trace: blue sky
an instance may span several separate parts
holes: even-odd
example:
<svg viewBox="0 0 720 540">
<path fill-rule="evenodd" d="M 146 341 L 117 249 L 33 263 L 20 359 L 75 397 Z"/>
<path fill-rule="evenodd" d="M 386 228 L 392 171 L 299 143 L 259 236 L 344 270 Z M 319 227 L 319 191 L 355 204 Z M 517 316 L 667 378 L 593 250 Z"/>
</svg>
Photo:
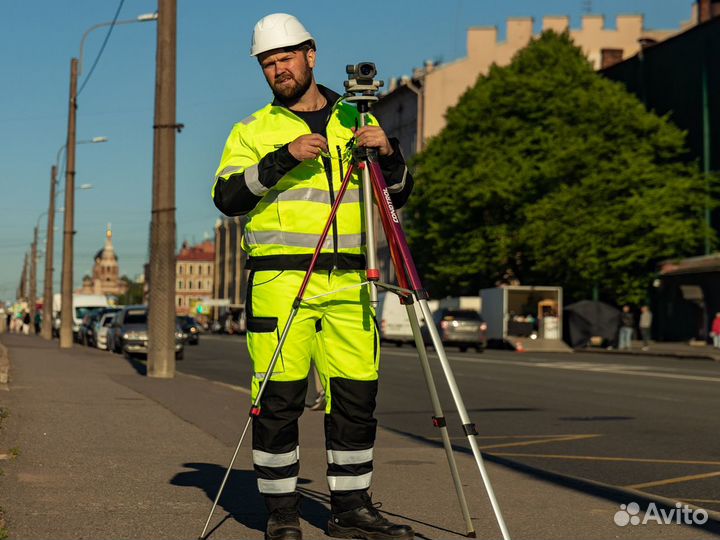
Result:
<svg viewBox="0 0 720 540">
<path fill-rule="evenodd" d="M 538 26 L 543 15 L 570 15 L 572 27 L 578 27 L 581 15 L 588 9 L 606 16 L 606 25 L 613 26 L 617 13 L 644 13 L 647 29 L 674 28 L 690 17 L 692 0 L 528 0 L 364 1 L 360 11 L 350 3 L 323 0 L 309 2 L 218 0 L 178 0 L 178 72 L 177 119 L 187 127 L 177 138 L 177 240 L 199 241 L 209 234 L 218 215 L 209 196 L 212 179 L 226 136 L 233 124 L 267 103 L 270 94 L 255 61 L 248 54 L 253 23 L 268 13 L 283 11 L 297 15 L 318 41 L 317 80 L 340 91 L 348 62 L 375 61 L 382 79 L 408 74 L 427 59 L 450 61 L 465 56 L 465 32 L 469 26 L 497 26 L 503 38 L 506 17 L 533 16 Z M 0 104 L 0 299 L 14 299 L 24 256 L 31 242 L 33 225 L 47 208 L 50 168 L 60 147 L 65 143 L 70 57 L 78 55 L 82 33 L 94 24 L 112 20 L 119 0 L 0 0 L 0 70 L 4 74 Z M 78 140 L 106 135 L 110 142 L 78 146 L 76 184 L 93 183 L 94 189 L 76 193 L 75 285 L 92 269 L 92 256 L 103 245 L 106 223 L 111 222 L 122 273 L 133 277 L 141 272 L 147 253 L 151 197 L 152 135 L 156 25 L 152 22 L 115 27 L 101 60 L 78 100 Z M 125 0 L 119 19 L 129 19 L 156 9 L 155 0 Z M 85 46 L 84 77 L 87 73 L 104 38 L 106 28 L 90 33 Z M 56 219 L 55 291 L 60 280 L 62 216 Z M 44 239 L 45 217 L 39 221 Z"/>
</svg>

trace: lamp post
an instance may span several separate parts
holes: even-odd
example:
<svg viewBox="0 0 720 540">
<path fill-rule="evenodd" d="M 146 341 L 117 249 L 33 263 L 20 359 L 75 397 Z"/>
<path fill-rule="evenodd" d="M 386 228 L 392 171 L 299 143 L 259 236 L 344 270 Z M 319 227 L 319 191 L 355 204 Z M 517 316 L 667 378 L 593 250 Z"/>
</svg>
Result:
<svg viewBox="0 0 720 540">
<path fill-rule="evenodd" d="M 144 14 L 134 19 L 96 24 L 85 31 L 81 40 L 79 58 L 72 58 L 70 66 L 70 77 L 69 108 L 66 150 L 66 181 L 62 277 L 61 289 L 62 293 L 61 313 L 60 348 L 71 348 L 73 344 L 72 322 L 73 322 L 72 303 L 73 271 L 74 200 L 75 160 L 76 138 L 77 81 L 82 69 L 83 48 L 84 42 L 90 32 L 105 26 L 129 24 L 156 20 L 157 14 Z"/>
<path fill-rule="evenodd" d="M 56 154 L 56 162 L 51 168 L 50 196 L 48 209 L 45 264 L 44 275 L 43 308 L 43 320 L 41 336 L 47 340 L 52 340 L 52 329 L 53 307 L 52 303 L 53 297 L 53 283 L 54 235 L 55 207 L 57 177 L 61 154 L 66 147 L 65 143 L 58 150 Z M 109 138 L 101 136 L 79 141 L 75 144 L 89 144 L 107 142 Z"/>
</svg>

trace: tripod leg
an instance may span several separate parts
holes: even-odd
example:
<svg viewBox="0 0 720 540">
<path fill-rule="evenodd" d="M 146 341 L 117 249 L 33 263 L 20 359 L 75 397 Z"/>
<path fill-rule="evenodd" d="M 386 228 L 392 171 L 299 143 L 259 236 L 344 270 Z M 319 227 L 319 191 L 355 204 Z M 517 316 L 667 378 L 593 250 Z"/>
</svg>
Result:
<svg viewBox="0 0 720 540">
<path fill-rule="evenodd" d="M 375 225 L 373 207 L 373 203 L 365 204 L 364 205 L 366 244 L 366 256 L 367 274 L 368 278 L 371 282 L 370 291 L 370 300 L 373 307 L 377 306 L 378 299 L 377 294 L 377 289 L 373 283 L 379 278 L 379 272 L 377 263 L 376 248 Z M 361 168 L 362 172 L 362 186 L 363 196 L 365 201 L 372 201 L 373 192 L 372 187 L 369 167 L 365 166 Z"/>
<path fill-rule="evenodd" d="M 252 416 L 250 416 L 247 421 L 229 465 L 227 469 L 217 494 L 215 498 L 210 512 L 206 521 L 202 532 L 198 540 L 205 540 L 205 536 L 216 507 L 223 492 L 225 486 L 244 439 L 248 429 L 252 420 Z"/>
<path fill-rule="evenodd" d="M 499 526 L 501 530 L 504 540 L 509 540 L 510 537 L 488 475 L 484 466 L 483 460 L 475 438 L 477 434 L 474 424 L 470 420 L 446 354 L 436 327 L 433 321 L 431 312 L 426 299 L 420 299 L 419 303 L 429 331 L 435 349 L 437 353 L 466 435 L 481 475 Z"/>
<path fill-rule="evenodd" d="M 300 305 L 298 298 L 293 305 L 293 308 L 281 335 L 271 360 L 266 371 L 265 376 L 250 410 L 250 415 L 241 436 L 217 494 L 199 539 L 204 540 L 207 529 L 218 502 L 223 492 L 226 483 L 233 466 L 238 453 L 253 417 L 260 413 L 260 405 L 262 396 L 273 372 L 294 319 L 299 311 Z"/>
<path fill-rule="evenodd" d="M 421 365 L 426 381 L 434 412 L 433 423 L 439 428 L 455 488 L 467 530 L 466 536 L 472 538 L 476 537 L 474 528 L 460 478 L 453 452 L 448 432 L 433 376 L 430 367 L 421 332 L 417 314 L 413 305 L 408 303 L 406 307 Z"/>
</svg>

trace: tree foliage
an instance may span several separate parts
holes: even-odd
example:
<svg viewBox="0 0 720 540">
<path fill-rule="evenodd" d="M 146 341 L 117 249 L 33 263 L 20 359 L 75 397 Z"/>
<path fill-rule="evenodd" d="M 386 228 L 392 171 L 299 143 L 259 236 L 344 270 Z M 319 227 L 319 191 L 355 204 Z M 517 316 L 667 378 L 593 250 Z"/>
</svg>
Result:
<svg viewBox="0 0 720 540">
<path fill-rule="evenodd" d="M 416 187 L 405 212 L 409 239 L 416 259 L 433 295 L 477 293 L 478 289 L 517 279 L 523 284 L 561 285 L 574 298 L 588 297 L 597 285 L 603 299 L 622 302 L 642 302 L 659 260 L 696 254 L 705 236 L 703 213 L 707 198 L 704 181 L 694 163 L 688 161 L 683 132 L 664 118 L 647 111 L 643 104 L 621 86 L 598 75 L 567 34 L 546 32 L 533 41 L 505 67 L 495 66 L 461 97 L 459 103 L 447 112 L 447 125 L 414 160 Z"/>
</svg>

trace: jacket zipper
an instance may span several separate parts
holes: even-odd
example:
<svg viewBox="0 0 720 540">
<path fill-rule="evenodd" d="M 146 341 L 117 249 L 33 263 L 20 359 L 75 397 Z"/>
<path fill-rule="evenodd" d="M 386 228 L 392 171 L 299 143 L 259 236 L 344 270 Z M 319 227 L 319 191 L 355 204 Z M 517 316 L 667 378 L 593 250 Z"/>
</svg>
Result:
<svg viewBox="0 0 720 540">
<path fill-rule="evenodd" d="M 322 161 L 328 183 L 331 208 L 335 201 L 335 195 L 333 186 L 332 165 L 332 158 L 323 156 Z M 338 269 L 338 235 L 337 218 L 334 219 L 332 224 L 333 240 L 333 271 Z M 332 110 L 325 122 L 325 127 L 326 139 L 327 137 L 327 127 L 332 117 Z M 289 109 L 285 109 L 293 116 L 302 122 L 309 128 L 308 124 L 301 118 L 294 114 Z M 341 157 L 340 148 L 339 145 L 337 148 L 339 157 Z M 342 169 L 342 161 L 340 158 L 340 166 Z"/>
</svg>

